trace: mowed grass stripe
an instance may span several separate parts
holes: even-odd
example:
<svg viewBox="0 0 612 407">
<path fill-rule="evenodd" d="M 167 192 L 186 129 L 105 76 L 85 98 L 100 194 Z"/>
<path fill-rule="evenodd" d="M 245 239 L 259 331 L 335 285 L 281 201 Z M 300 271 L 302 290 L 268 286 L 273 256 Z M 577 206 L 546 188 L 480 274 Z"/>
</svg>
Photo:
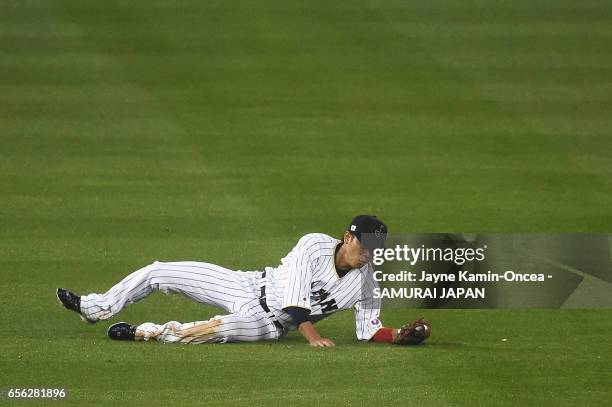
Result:
<svg viewBox="0 0 612 407">
<path fill-rule="evenodd" d="M 224 161 L 231 160 L 237 166 L 255 162 L 259 170 L 238 185 L 256 194 L 266 191 L 263 201 L 279 195 L 280 200 L 272 200 L 279 210 L 295 203 L 281 193 L 299 178 L 315 191 L 346 189 L 349 196 L 356 188 L 338 185 L 337 177 L 327 182 L 324 172 L 308 171 L 309 164 L 320 160 L 319 168 L 331 169 L 350 165 L 350 158 L 341 152 L 351 150 L 342 140 L 356 139 L 372 153 L 376 168 L 367 164 L 354 176 L 367 174 L 366 186 L 379 188 L 400 195 L 409 190 L 411 195 L 395 201 L 394 213 L 408 206 L 417 210 L 409 224 L 425 222 L 434 230 L 437 224 L 427 216 L 419 216 L 420 201 L 433 202 L 432 212 L 445 213 L 459 207 L 470 212 L 465 225 L 501 218 L 488 205 L 514 208 L 520 214 L 529 213 L 533 215 L 507 221 L 522 229 L 533 230 L 529 223 L 549 228 L 558 221 L 548 217 L 565 217 L 570 224 L 576 222 L 569 212 L 579 194 L 573 193 L 570 202 L 565 195 L 564 178 L 573 167 L 567 160 L 576 156 L 576 151 L 566 152 L 582 134 L 570 133 L 562 144 L 543 136 L 533 122 L 547 125 L 567 117 L 567 112 L 581 106 L 572 116 L 576 126 L 587 121 L 590 134 L 595 127 L 609 124 L 604 115 L 608 101 L 598 102 L 593 110 L 577 102 L 562 101 L 561 106 L 527 98 L 516 102 L 492 101 L 487 95 L 482 96 L 477 84 L 500 80 L 490 66 L 505 59 L 487 58 L 483 75 L 471 77 L 471 66 L 465 72 L 438 60 L 437 49 L 430 38 L 424 47 L 413 41 L 407 45 L 390 30 L 385 28 L 386 20 L 370 16 L 369 29 L 348 40 L 346 35 L 355 16 L 371 10 L 353 10 L 336 41 L 323 42 L 331 24 L 327 19 L 318 20 L 323 36 L 312 34 L 307 24 L 320 14 L 310 10 L 298 17 L 281 8 L 281 15 L 296 18 L 301 29 L 274 36 L 286 26 L 248 20 L 241 35 L 220 24 L 223 19 L 210 22 L 221 42 L 231 37 L 230 47 L 220 54 L 207 33 L 206 15 L 199 26 L 188 20 L 194 30 L 188 35 L 168 32 L 145 37 L 150 43 L 143 48 L 136 37 L 132 46 L 135 61 L 143 56 L 162 63 L 163 72 L 147 71 L 136 80 L 152 81 L 163 73 L 177 73 L 203 86 L 189 91 L 178 81 L 155 83 L 166 99 L 177 105 L 176 112 L 195 137 L 205 141 L 215 120 L 224 122 L 213 127 L 228 136 L 208 147 L 223 153 Z M 333 64 L 336 69 L 325 69 L 326 58 L 308 58 L 315 49 L 326 56 L 333 50 L 347 61 Z M 151 32 L 157 11 L 153 11 L 141 20 L 139 14 L 132 17 L 140 26 L 134 29 L 137 33 Z M 507 132 L 506 138 L 490 141 L 498 146 L 495 150 L 478 148 L 488 136 L 491 128 Z M 605 208 L 596 205 L 588 198 L 579 204 L 595 211 L 587 229 L 595 226 L 595 217 L 606 216 Z M 535 82 L 550 73 L 536 61 L 528 66 L 535 72 L 527 82 L 537 87 Z M 229 55 L 236 59 L 224 76 L 219 70 L 206 68 Z M 170 54 L 179 49 L 177 59 L 186 63 L 164 62 L 151 51 L 159 48 Z M 534 197 L 540 195 L 543 183 L 560 206 L 547 205 Z M 502 55 L 515 55 L 517 50 L 497 46 L 498 37 L 483 44 Z M 483 127 L 482 134 L 456 135 L 469 119 L 468 128 Z M 380 65 L 391 57 L 399 59 L 404 71 Z M 444 118 L 443 132 L 439 125 L 416 119 L 422 116 Z M 423 79 L 430 90 L 404 95 L 402 91 L 421 85 Z M 264 151 L 266 161 L 254 160 L 250 153 L 254 147 Z M 272 170 L 269 166 L 282 169 L 270 174 L 278 183 L 261 182 Z M 360 88 L 368 93 L 342 94 L 342 86 L 346 89 Z M 290 81 L 298 76 L 321 79 L 322 82 Z M 598 143 L 603 157 L 609 144 L 603 138 Z M 545 156 L 551 164 L 543 168 L 534 168 Z M 480 166 L 487 168 L 486 174 L 467 172 Z M 593 189 L 580 180 L 571 187 Z M 527 169 L 517 174 L 511 170 L 504 171 L 507 166 Z M 412 175 L 397 177 L 392 185 L 386 174 Z M 440 200 L 439 196 L 450 192 L 455 200 Z M 371 41 L 360 48 L 354 42 L 361 43 L 368 34 Z M 466 75 L 473 88 L 472 92 L 465 91 Z M 305 45 L 289 53 L 288 44 Z M 499 177 L 491 176 L 491 168 L 499 168 Z M 500 32 L 512 22 L 499 22 Z M 441 18 L 437 26 L 454 24 Z M 368 134 L 377 134 L 376 144 L 369 140 Z M 499 186 L 491 185 L 489 179 L 500 179 Z M 379 126 L 382 110 L 384 114 L 385 127 Z M 243 139 L 243 149 L 236 145 L 235 139 Z M 560 66 L 567 75 L 579 74 Z M 600 194 L 594 192 L 593 201 L 601 200 Z M 236 38 L 244 40 L 243 47 L 238 47 Z M 276 56 L 290 53 L 284 61 Z M 305 105 L 302 101 L 309 98 L 314 102 Z M 300 217 L 296 210 L 289 218 Z M 273 20 L 268 14 L 261 21 Z M 303 165 L 292 165 L 298 158 Z M 259 191 L 248 188 L 255 183 Z M 254 58 L 264 51 L 266 57 Z M 456 194 L 454 186 L 465 193 Z M 269 193 L 269 187 L 281 194 Z M 384 103 L 384 96 L 394 103 Z M 464 16 L 470 10 L 460 9 Z M 253 144 L 247 137 L 257 138 Z M 218 102 L 211 107 L 211 98 Z M 298 173 L 306 167 L 307 174 Z M 476 48 L 472 55 L 483 51 Z"/>
</svg>

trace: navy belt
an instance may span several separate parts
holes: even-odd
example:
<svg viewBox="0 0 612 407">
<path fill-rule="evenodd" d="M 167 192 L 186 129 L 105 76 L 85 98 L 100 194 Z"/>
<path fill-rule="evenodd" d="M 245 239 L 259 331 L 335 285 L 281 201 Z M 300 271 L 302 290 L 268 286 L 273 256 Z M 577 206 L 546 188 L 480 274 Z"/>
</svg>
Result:
<svg viewBox="0 0 612 407">
<path fill-rule="evenodd" d="M 280 322 L 276 319 L 270 310 L 266 302 L 266 293 L 265 284 L 262 284 L 260 290 L 260 295 L 259 302 L 264 311 L 265 311 L 272 320 L 274 324 L 278 329 L 283 330 L 284 330 L 284 328 Z M 261 279 L 265 279 L 266 272 L 264 270 L 262 273 Z"/>
</svg>

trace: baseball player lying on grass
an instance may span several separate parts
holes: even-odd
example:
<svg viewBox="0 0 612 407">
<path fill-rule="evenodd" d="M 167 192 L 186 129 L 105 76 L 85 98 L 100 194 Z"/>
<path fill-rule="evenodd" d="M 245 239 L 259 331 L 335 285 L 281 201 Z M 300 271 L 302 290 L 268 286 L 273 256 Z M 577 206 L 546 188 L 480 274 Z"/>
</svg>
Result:
<svg viewBox="0 0 612 407">
<path fill-rule="evenodd" d="M 78 312 L 83 320 L 93 323 L 111 318 L 128 305 L 140 300 L 156 290 L 166 293 L 179 293 L 199 302 L 223 308 L 230 314 L 213 317 L 206 321 L 183 323 L 171 321 L 161 325 L 149 322 L 134 326 L 124 322 L 113 324 L 108 331 L 109 338 L 117 340 L 125 340 L 191 343 L 256 341 L 280 339 L 290 331 L 298 329 L 310 345 L 324 347 L 335 346 L 331 339 L 321 337 L 313 324 L 340 310 L 354 309 L 357 338 L 362 341 L 387 342 L 395 344 L 418 344 L 430 335 L 430 325 L 423 319 L 419 319 L 398 329 L 383 327 L 379 319 L 380 299 L 374 298 L 372 293 L 377 284 L 372 275 L 371 257 L 374 249 L 384 247 L 387 231 L 386 225 L 375 216 L 361 215 L 353 219 L 342 241 L 321 233 L 306 234 L 276 268 L 266 267 L 264 271 L 233 271 L 214 264 L 198 262 L 155 262 L 130 274 L 104 294 L 92 294 L 81 296 L 61 288 L 56 289 L 57 298 L 66 308 Z"/>
</svg>

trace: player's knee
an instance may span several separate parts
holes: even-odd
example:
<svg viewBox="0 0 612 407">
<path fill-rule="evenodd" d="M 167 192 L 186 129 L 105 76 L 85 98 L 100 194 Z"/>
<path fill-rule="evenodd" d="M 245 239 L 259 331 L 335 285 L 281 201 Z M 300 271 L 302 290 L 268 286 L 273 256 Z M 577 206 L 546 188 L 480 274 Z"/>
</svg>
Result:
<svg viewBox="0 0 612 407">
<path fill-rule="evenodd" d="M 146 271 L 147 269 L 147 274 L 150 276 L 159 276 L 160 274 L 163 270 L 163 263 L 156 261 L 145 267 Z"/>
<path fill-rule="evenodd" d="M 161 262 L 155 262 L 150 264 L 142 269 L 145 273 L 144 278 L 145 284 L 151 288 L 152 290 L 157 291 L 161 289 L 160 283 L 164 282 L 162 277 L 164 272 Z"/>
</svg>

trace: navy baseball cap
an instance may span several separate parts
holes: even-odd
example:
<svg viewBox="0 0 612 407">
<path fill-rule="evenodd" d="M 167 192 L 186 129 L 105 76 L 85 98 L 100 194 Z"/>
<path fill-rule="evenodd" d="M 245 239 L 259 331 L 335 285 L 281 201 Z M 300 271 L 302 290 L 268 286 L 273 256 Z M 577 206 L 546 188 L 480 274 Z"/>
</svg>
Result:
<svg viewBox="0 0 612 407">
<path fill-rule="evenodd" d="M 349 233 L 350 233 L 357 237 L 363 246 L 370 249 L 383 248 L 384 246 L 388 230 L 386 224 L 373 215 L 357 215 L 351 222 L 348 228 Z"/>
</svg>

